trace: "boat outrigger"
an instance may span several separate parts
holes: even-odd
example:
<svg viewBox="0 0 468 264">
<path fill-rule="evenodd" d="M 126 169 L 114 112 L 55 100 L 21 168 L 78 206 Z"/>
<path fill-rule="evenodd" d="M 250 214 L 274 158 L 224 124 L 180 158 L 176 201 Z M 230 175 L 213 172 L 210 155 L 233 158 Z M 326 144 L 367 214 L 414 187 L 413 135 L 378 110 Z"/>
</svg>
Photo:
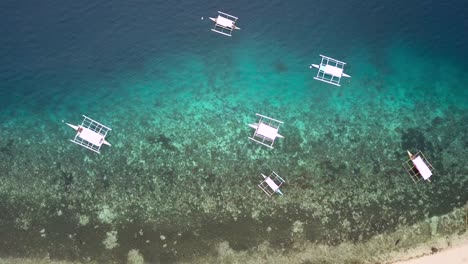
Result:
<svg viewBox="0 0 468 264">
<path fill-rule="evenodd" d="M 108 132 L 112 128 L 107 127 L 92 119 L 84 115 L 83 114 L 84 119 L 81 125 L 74 125 L 67 123 L 65 124 L 72 128 L 77 132 L 74 139 L 70 140 L 74 143 L 80 145 L 97 153 L 100 153 L 100 148 L 103 144 L 105 145 L 112 146 L 105 138 Z"/>
<path fill-rule="evenodd" d="M 240 28 L 235 25 L 236 22 L 238 18 L 229 14 L 218 11 L 218 16 L 215 18 L 210 17 L 211 20 L 215 22 L 214 28 L 210 29 L 213 31 L 227 36 L 232 36 L 232 31 L 235 29 L 240 30 Z"/>
<path fill-rule="evenodd" d="M 318 70 L 317 76 L 314 79 L 335 85 L 340 86 L 341 77 L 346 77 L 350 78 L 351 76 L 343 72 L 345 63 L 322 55 L 320 55 L 322 58 L 320 65 L 315 64 L 311 64 L 308 68 L 317 68 Z"/>
</svg>

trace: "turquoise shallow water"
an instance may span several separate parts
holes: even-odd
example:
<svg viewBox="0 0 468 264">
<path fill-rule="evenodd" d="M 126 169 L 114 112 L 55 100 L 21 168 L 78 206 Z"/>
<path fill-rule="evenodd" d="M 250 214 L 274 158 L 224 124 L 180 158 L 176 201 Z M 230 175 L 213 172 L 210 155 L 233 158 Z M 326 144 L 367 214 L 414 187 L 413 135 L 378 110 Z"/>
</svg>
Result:
<svg viewBox="0 0 468 264">
<path fill-rule="evenodd" d="M 121 3 L 67 3 L 50 1 L 39 6 L 24 5 L 12 2 L 3 3 L 1 54 L 0 166 L 1 228 L 0 252 L 2 256 L 42 256 L 48 253 L 53 258 L 100 262 L 123 261 L 131 249 L 138 249 L 148 262 L 172 262 L 212 253 L 215 242 L 227 241 L 234 250 L 253 250 L 264 241 L 287 252 L 304 240 L 333 246 L 346 241 L 362 242 L 376 235 L 438 215 L 464 205 L 468 199 L 467 130 L 466 49 L 466 18 L 461 4 L 427 3 L 423 5 L 345 3 L 341 4 L 325 2 L 288 4 L 279 2 L 222 4 L 215 2 L 192 4 L 187 1 L 176 5 L 144 1 L 130 5 Z M 62 121 L 79 124 L 83 113 L 111 127 L 108 139 L 113 147 L 104 147 L 100 156 L 68 142 L 75 135 Z M 286 137 L 277 141 L 273 151 L 247 140 L 252 131 L 247 125 L 256 121 L 255 112 L 285 121 L 279 132 Z M 346 70 L 353 78 L 343 79 L 342 88 L 312 80 L 315 73 L 307 66 L 320 60 L 319 53 L 347 62 Z M 421 183 L 414 185 L 401 166 L 407 151 L 423 150 L 437 170 L 432 184 Z M 208 17 L 221 8 L 239 17 L 239 30 L 230 39 L 211 32 Z M 284 196 L 268 200 L 256 186 L 264 174 L 274 170 L 285 178 Z"/>
</svg>

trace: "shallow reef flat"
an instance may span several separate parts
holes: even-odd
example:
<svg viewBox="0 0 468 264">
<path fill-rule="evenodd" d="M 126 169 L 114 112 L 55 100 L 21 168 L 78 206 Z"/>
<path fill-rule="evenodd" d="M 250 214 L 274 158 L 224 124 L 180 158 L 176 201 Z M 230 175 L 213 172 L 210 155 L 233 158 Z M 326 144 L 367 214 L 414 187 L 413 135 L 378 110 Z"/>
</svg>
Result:
<svg viewBox="0 0 468 264">
<path fill-rule="evenodd" d="M 89 263 L 140 263 L 144 260 L 149 263 L 276 263 L 386 263 L 389 252 L 403 250 L 449 236 L 466 237 L 463 206 L 467 203 L 468 175 L 466 160 L 468 148 L 466 98 L 452 99 L 449 93 L 458 87 L 443 87 L 444 82 L 433 83 L 430 90 L 417 80 L 405 80 L 401 69 L 389 66 L 391 78 L 366 63 L 355 62 L 353 71 L 360 69 L 368 75 L 354 77 L 338 89 L 312 80 L 311 75 L 299 73 L 294 67 L 297 58 L 270 58 L 251 60 L 250 54 L 234 54 L 225 70 L 213 75 L 211 59 L 192 57 L 176 74 L 168 70 L 176 66 L 149 66 L 144 76 L 123 76 L 115 93 L 106 96 L 109 90 L 97 92 L 95 99 L 77 102 L 64 95 L 62 105 L 35 111 L 29 108 L 9 119 L 7 111 L 3 112 L 0 134 L 0 181 L 1 231 L 0 252 L 7 257 L 38 257 L 44 261 L 61 259 Z M 111 127 L 108 139 L 112 147 L 104 147 L 100 156 L 66 141 L 75 134 L 60 121 L 79 123 L 81 112 L 88 109 L 95 115 L 83 112 Z M 279 132 L 286 137 L 275 142 L 275 149 L 269 150 L 247 139 L 253 131 L 248 127 L 257 112 L 285 121 Z M 422 150 L 437 169 L 432 182 L 413 183 L 402 167 L 407 150 Z M 262 175 L 274 170 L 285 178 L 284 195 L 269 199 L 257 187 Z M 146 79 L 150 73 L 157 73 L 158 80 Z M 106 106 L 96 104 L 105 98 Z M 350 64 L 358 59 L 349 57 Z M 421 61 L 421 73 L 426 69 Z"/>
</svg>

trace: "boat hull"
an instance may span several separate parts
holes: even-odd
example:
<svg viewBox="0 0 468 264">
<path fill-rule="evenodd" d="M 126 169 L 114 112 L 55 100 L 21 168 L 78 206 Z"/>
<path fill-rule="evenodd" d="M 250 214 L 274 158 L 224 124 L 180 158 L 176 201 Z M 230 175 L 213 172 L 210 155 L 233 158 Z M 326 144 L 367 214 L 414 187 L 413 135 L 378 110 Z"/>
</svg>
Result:
<svg viewBox="0 0 468 264">
<path fill-rule="evenodd" d="M 72 128 L 76 131 L 78 131 L 79 127 L 80 126 L 73 125 L 68 123 L 64 123 L 67 125 Z M 112 145 L 104 139 L 106 138 L 103 138 L 102 144 L 104 144 L 110 146 Z"/>
<path fill-rule="evenodd" d="M 309 67 L 310 69 L 315 68 L 320 69 L 320 66 L 316 64 L 311 64 Z M 347 74 L 343 73 L 342 72 L 341 77 L 346 77 L 350 78 L 351 76 Z"/>
<path fill-rule="evenodd" d="M 210 19 L 211 20 L 216 23 L 216 21 L 217 23 L 216 18 L 209 17 Z M 241 30 L 240 29 L 240 28 L 235 25 L 234 25 L 233 29 Z"/>
<path fill-rule="evenodd" d="M 319 65 L 315 64 L 312 64 L 308 67 L 311 68 L 315 68 L 319 69 Z"/>
</svg>

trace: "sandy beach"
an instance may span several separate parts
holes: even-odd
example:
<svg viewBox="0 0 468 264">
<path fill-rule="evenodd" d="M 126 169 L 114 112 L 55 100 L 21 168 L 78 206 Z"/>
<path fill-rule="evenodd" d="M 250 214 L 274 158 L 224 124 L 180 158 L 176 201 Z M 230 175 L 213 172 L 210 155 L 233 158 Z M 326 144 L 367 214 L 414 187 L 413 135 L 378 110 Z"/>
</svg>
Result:
<svg viewBox="0 0 468 264">
<path fill-rule="evenodd" d="M 426 253 L 422 256 L 409 259 L 408 260 L 395 262 L 394 264 L 440 264 L 438 263 L 457 264 L 468 263 L 468 241 L 464 241 L 462 244 L 456 245 L 452 247 L 441 250 L 435 253 L 429 252 Z"/>
</svg>

